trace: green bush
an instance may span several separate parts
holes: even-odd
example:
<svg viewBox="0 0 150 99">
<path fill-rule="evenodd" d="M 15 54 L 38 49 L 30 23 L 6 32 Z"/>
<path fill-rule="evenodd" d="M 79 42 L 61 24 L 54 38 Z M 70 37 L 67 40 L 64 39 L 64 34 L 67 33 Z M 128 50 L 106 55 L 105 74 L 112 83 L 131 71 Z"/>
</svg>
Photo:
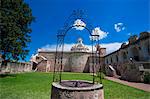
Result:
<svg viewBox="0 0 150 99">
<path fill-rule="evenodd" d="M 150 84 L 150 72 L 145 72 L 144 75 L 144 83 L 146 83 Z"/>
</svg>

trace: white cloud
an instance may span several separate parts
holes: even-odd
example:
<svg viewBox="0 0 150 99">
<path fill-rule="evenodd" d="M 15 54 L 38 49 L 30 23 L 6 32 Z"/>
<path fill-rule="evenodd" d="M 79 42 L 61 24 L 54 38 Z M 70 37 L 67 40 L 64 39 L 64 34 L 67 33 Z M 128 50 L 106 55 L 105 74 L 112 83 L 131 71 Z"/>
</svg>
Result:
<svg viewBox="0 0 150 99">
<path fill-rule="evenodd" d="M 48 44 L 44 46 L 37 50 L 40 51 L 56 51 L 56 45 L 50 45 Z M 64 51 L 70 51 L 71 47 L 75 44 L 64 44 Z M 61 50 L 61 49 L 60 48 L 60 50 Z"/>
<path fill-rule="evenodd" d="M 120 48 L 122 43 L 118 42 L 114 42 L 112 43 L 108 43 L 104 44 L 106 43 L 101 44 L 101 48 L 102 47 L 106 48 L 106 53 L 108 54 L 117 50 Z"/>
<path fill-rule="evenodd" d="M 131 36 L 132 36 L 132 33 L 129 33 L 126 35 Z"/>
<path fill-rule="evenodd" d="M 92 35 L 99 35 L 99 37 L 95 36 L 90 36 L 90 40 L 100 40 L 107 37 L 108 33 L 109 32 L 105 32 L 100 29 L 100 27 L 98 27 L 94 28 L 94 30 L 92 31 Z"/>
<path fill-rule="evenodd" d="M 119 49 L 120 48 L 122 43 L 118 42 L 113 42 L 115 43 L 104 43 L 100 44 L 100 46 L 106 48 L 106 53 L 108 54 Z M 49 45 L 48 43 L 48 45 L 41 47 L 43 48 L 38 49 L 38 51 L 56 51 L 56 45 Z M 64 51 L 70 51 L 71 47 L 75 44 L 64 44 Z M 89 48 L 90 51 L 92 51 L 92 46 L 90 45 L 84 45 Z M 95 51 L 95 46 L 94 49 Z M 61 50 L 61 49 L 60 48 L 60 50 Z"/>
<path fill-rule="evenodd" d="M 77 30 L 83 30 L 86 26 L 86 25 L 82 20 L 78 19 L 74 22 L 73 27 L 74 25 L 73 29 L 74 28 Z"/>
<path fill-rule="evenodd" d="M 116 23 L 115 25 L 114 23 L 114 29 L 117 31 L 115 32 L 119 32 L 125 30 L 124 24 L 122 23 Z"/>
</svg>

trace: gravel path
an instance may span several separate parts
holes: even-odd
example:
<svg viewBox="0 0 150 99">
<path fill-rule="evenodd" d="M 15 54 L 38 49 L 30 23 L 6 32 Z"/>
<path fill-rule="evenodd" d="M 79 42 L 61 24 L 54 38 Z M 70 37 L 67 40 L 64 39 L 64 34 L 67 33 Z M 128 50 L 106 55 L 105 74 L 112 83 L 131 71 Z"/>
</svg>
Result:
<svg viewBox="0 0 150 99">
<path fill-rule="evenodd" d="M 131 82 L 126 81 L 118 79 L 119 78 L 110 77 L 106 76 L 105 79 L 109 80 L 120 83 L 126 85 L 139 89 L 149 92 L 150 92 L 150 84 L 139 83 Z"/>
</svg>

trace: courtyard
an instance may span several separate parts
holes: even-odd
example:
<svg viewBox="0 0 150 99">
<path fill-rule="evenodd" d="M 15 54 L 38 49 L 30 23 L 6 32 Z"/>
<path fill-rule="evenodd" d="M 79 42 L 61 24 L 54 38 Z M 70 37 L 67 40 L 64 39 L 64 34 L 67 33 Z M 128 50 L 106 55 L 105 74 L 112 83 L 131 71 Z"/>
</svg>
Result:
<svg viewBox="0 0 150 99">
<path fill-rule="evenodd" d="M 84 1 L 78 0 L 73 0 L 69 1 L 65 0 L 60 1 L 56 0 L 2 0 L 0 10 L 2 16 L 0 24 L 1 29 L 0 34 L 0 99 L 150 99 L 150 49 L 149 6 L 150 0 L 88 0 Z"/>
<path fill-rule="evenodd" d="M 3 76 L 1 74 L 0 81 L 0 95 L 1 99 L 49 99 L 51 94 L 51 86 L 53 74 L 51 73 L 29 72 L 31 73 L 12 74 L 7 75 Z M 105 99 L 146 99 L 150 98 L 150 93 L 124 85 L 111 81 L 104 79 L 102 80 L 104 87 L 104 95 Z M 90 74 L 88 73 L 72 73 L 64 72 L 62 78 L 64 79 L 71 80 L 75 79 L 74 80 L 78 79 L 79 80 L 91 80 Z"/>
</svg>

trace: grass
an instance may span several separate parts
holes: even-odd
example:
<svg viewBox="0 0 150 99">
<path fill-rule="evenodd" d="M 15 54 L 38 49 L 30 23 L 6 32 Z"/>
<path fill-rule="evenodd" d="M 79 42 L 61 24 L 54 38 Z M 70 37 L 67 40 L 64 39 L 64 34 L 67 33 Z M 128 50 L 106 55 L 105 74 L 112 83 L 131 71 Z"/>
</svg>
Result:
<svg viewBox="0 0 150 99">
<path fill-rule="evenodd" d="M 15 74 L 9 75 L 0 77 L 0 99 L 50 99 L 51 88 L 52 78 L 52 73 L 45 73 L 33 72 L 35 73 L 31 73 Z M 104 91 L 105 99 L 150 99 L 150 93 L 137 89 L 127 86 L 110 81 L 104 79 L 103 82 L 104 87 Z M 63 79 L 73 80 L 72 79 L 92 80 L 90 75 L 89 74 L 79 73 L 63 73 Z"/>
</svg>

